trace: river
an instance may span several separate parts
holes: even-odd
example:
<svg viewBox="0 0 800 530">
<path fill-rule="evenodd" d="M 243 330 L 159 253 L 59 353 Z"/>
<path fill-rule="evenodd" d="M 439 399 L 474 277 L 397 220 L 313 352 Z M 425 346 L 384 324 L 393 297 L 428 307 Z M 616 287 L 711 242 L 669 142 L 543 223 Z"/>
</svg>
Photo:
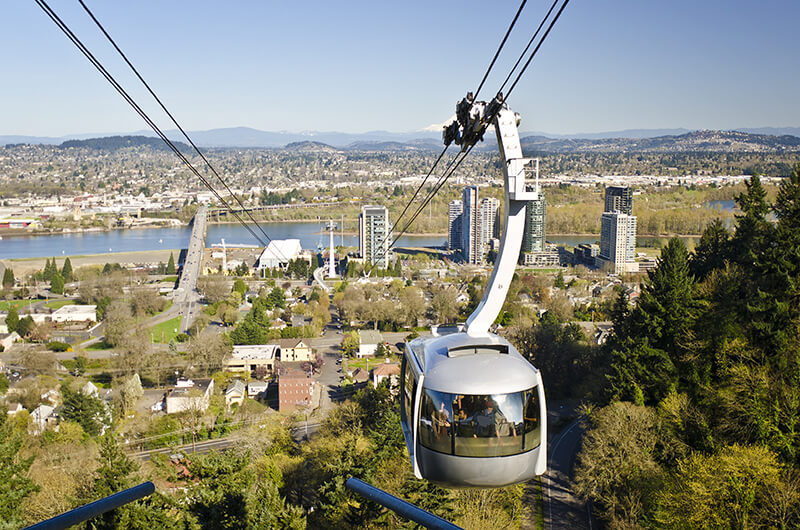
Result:
<svg viewBox="0 0 800 530">
<path fill-rule="evenodd" d="M 190 227 L 171 227 L 167 228 L 149 228 L 56 234 L 47 234 L 16 236 L 4 236 L 0 243 L 0 259 L 34 258 L 77 255 L 184 248 L 188 243 L 191 231 Z M 321 232 L 321 224 L 317 222 L 293 222 L 289 223 L 263 223 L 262 226 L 271 239 L 295 238 L 300 240 L 302 247 L 306 249 L 315 249 L 320 245 L 328 245 L 328 234 Z M 240 224 L 213 224 L 208 226 L 206 246 L 220 243 L 224 237 L 226 244 L 239 244 L 258 245 L 251 234 Z M 446 245 L 446 236 L 423 235 L 419 236 L 403 236 L 396 246 L 430 247 Z M 335 237 L 335 245 L 358 246 L 358 236 L 346 234 L 342 237 L 338 232 Z"/>
<path fill-rule="evenodd" d="M 153 250 L 185 248 L 190 236 L 190 227 L 170 227 L 166 228 L 147 228 L 59 234 L 47 234 L 23 236 L 5 236 L 0 242 L 0 259 L 36 258 Z M 292 222 L 288 223 L 263 223 L 263 228 L 272 239 L 298 238 L 305 249 L 316 249 L 319 245 L 327 246 L 329 236 L 321 231 L 321 224 L 316 222 Z M 239 224 L 213 224 L 208 226 L 206 246 L 219 245 L 224 238 L 227 245 L 238 244 L 257 245 L 250 233 Z M 406 235 L 399 239 L 397 247 L 445 247 L 446 235 Z M 583 243 L 599 243 L 599 235 L 583 234 L 579 235 L 548 235 L 549 242 L 570 247 Z M 336 233 L 335 244 L 356 247 L 358 243 L 357 236 Z M 667 238 L 638 236 L 638 246 L 661 246 Z"/>
</svg>

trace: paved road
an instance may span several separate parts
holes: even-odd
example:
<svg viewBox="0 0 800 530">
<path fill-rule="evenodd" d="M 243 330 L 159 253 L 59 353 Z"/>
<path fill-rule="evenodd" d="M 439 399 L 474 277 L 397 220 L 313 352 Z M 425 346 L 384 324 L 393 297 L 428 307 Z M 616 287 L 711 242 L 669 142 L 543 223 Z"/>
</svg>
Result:
<svg viewBox="0 0 800 530">
<path fill-rule="evenodd" d="M 198 208 L 194 218 L 192 231 L 180 279 L 173 298 L 176 311 L 182 315 L 180 330 L 185 333 L 188 329 L 201 309 L 199 303 L 200 295 L 197 291 L 197 286 L 203 254 L 206 231 L 207 211 L 207 206 L 203 205 Z"/>
<path fill-rule="evenodd" d="M 583 425 L 580 417 L 569 423 L 561 432 L 549 435 L 548 458 L 549 456 L 548 471 L 542 479 L 544 507 L 544 520 L 546 529 L 590 529 L 598 526 L 591 513 L 590 506 L 572 492 L 570 479 L 576 456 L 580 446 L 580 440 L 583 433 Z M 552 422 L 560 416 L 574 416 L 574 405 L 554 402 L 548 414 L 548 422 Z"/>
</svg>

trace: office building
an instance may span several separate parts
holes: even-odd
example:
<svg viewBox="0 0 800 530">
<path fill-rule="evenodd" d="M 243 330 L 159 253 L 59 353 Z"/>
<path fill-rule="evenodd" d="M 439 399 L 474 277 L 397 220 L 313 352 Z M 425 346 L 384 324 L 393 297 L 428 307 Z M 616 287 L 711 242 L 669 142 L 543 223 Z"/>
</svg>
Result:
<svg viewBox="0 0 800 530">
<path fill-rule="evenodd" d="M 383 206 L 363 206 L 359 218 L 359 246 L 360 256 L 364 259 L 364 264 L 369 266 L 374 265 L 385 269 L 389 261 L 389 232 L 391 228 L 389 220 L 388 209 Z"/>
<path fill-rule="evenodd" d="M 482 252 L 480 222 L 480 209 L 478 199 L 478 189 L 476 185 L 464 188 L 462 196 L 463 208 L 461 228 L 462 228 L 462 236 L 461 251 L 465 262 L 471 264 L 477 264 L 481 262 L 482 256 Z"/>
<path fill-rule="evenodd" d="M 448 250 L 461 250 L 462 232 L 462 223 L 463 205 L 462 201 L 457 199 L 449 202 L 448 217 Z"/>
<path fill-rule="evenodd" d="M 543 252 L 546 250 L 546 230 L 545 226 L 546 218 L 546 201 L 544 193 L 540 192 L 537 200 L 528 201 L 526 208 L 525 226 L 523 240 L 521 249 L 522 253 Z"/>
<path fill-rule="evenodd" d="M 630 187 L 624 186 L 610 186 L 605 189 L 605 201 L 604 212 L 619 212 L 628 215 L 633 215 L 633 206 L 632 191 Z"/>
<path fill-rule="evenodd" d="M 601 238 L 599 254 L 596 259 L 597 266 L 616 274 L 638 272 L 638 265 L 635 261 L 636 229 L 637 217 L 617 212 L 603 212 L 601 219 Z"/>
</svg>

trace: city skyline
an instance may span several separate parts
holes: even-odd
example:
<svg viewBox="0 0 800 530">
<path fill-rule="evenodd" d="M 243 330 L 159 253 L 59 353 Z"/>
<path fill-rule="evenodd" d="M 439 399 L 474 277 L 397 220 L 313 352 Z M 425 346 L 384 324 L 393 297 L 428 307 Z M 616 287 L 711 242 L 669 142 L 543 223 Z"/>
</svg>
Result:
<svg viewBox="0 0 800 530">
<path fill-rule="evenodd" d="M 235 9 L 211 3 L 172 3 L 140 2 L 135 5 L 99 4 L 89 5 L 188 131 L 243 126 L 270 131 L 419 131 L 448 120 L 458 99 L 477 85 L 518 5 L 469 2 L 454 10 L 451 4 L 374 5 L 369 3 L 293 5 L 241 4 Z M 800 85 L 800 76 L 791 66 L 798 50 L 792 31 L 800 6 L 785 0 L 757 4 L 715 1 L 699 4 L 685 0 L 666 4 L 640 3 L 570 4 L 510 100 L 510 106 L 523 115 L 523 129 L 561 134 L 647 128 L 717 129 L 800 126 L 800 108 L 793 104 Z M 32 3 L 11 3 L 0 23 L 0 42 L 16 52 L 7 57 L 1 104 L 5 134 L 53 136 L 142 130 L 144 125 Z M 154 108 L 77 4 L 53 6 L 64 19 L 147 109 Z M 502 79 L 544 12 L 544 5 L 528 5 L 519 22 L 482 95 L 487 98 Z M 469 42 L 471 53 L 452 53 L 446 43 Z M 481 31 L 468 31 L 476 13 L 481 13 Z"/>
</svg>

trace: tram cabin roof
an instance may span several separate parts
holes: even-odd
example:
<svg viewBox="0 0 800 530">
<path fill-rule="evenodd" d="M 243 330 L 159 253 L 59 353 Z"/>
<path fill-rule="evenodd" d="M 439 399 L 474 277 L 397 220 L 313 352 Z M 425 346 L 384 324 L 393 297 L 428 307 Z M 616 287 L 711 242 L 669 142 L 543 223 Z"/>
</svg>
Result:
<svg viewBox="0 0 800 530">
<path fill-rule="evenodd" d="M 454 333 L 431 338 L 419 338 L 412 341 L 407 345 L 425 374 L 424 387 L 446 393 L 482 395 L 508 393 L 526 390 L 537 385 L 536 375 L 538 370 L 522 357 L 516 349 L 507 340 L 492 334 L 486 337 L 475 338 L 463 333 Z"/>
</svg>

